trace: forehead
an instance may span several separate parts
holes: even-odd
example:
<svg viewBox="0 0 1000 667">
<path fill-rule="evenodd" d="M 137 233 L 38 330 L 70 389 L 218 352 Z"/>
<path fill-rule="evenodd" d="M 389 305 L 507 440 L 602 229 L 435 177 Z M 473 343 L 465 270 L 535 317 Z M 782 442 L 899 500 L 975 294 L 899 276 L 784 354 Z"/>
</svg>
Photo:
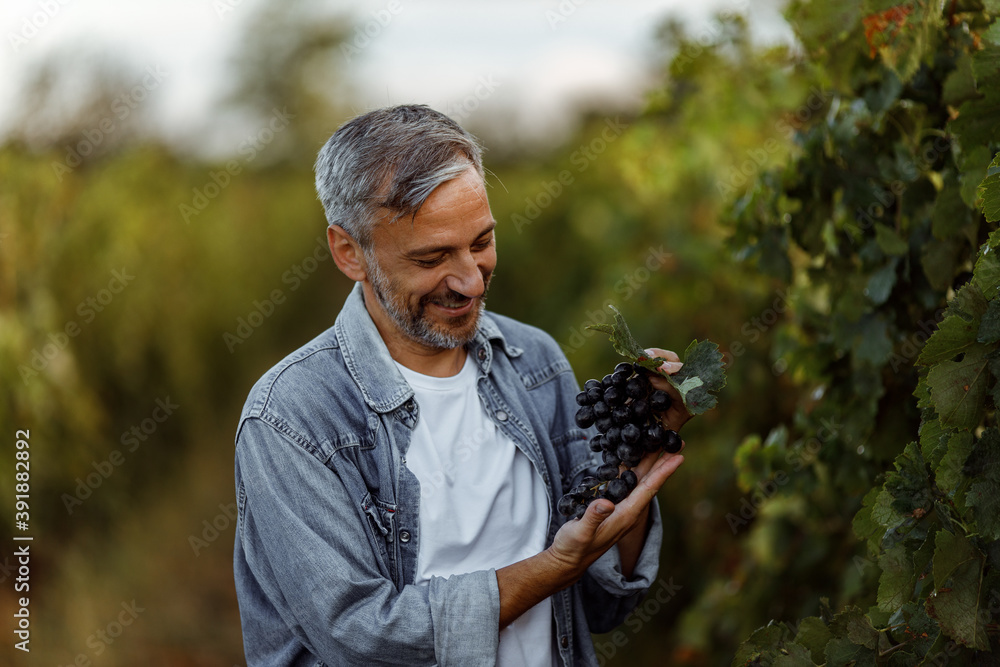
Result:
<svg viewBox="0 0 1000 667">
<path fill-rule="evenodd" d="M 392 217 L 387 211 L 374 229 L 374 239 L 377 245 L 425 246 L 435 241 L 458 244 L 472 240 L 481 235 L 493 222 L 483 179 L 474 168 L 470 167 L 459 176 L 443 183 L 435 189 L 412 218 L 404 217 L 391 223 Z"/>
</svg>

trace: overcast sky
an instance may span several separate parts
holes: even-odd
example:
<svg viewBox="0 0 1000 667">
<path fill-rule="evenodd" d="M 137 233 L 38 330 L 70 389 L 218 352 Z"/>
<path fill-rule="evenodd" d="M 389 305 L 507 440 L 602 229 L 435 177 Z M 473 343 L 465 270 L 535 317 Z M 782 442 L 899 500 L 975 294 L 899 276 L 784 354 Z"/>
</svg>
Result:
<svg viewBox="0 0 1000 667">
<path fill-rule="evenodd" d="M 559 121 L 576 100 L 609 97 L 622 104 L 638 104 L 649 79 L 648 67 L 655 27 L 671 14 L 686 21 L 694 35 L 712 30 L 711 14 L 726 9 L 747 13 L 758 42 L 788 41 L 789 32 L 776 8 L 779 0 L 706 0 L 696 3 L 673 0 L 494 0 L 374 0 L 357 2 L 318 2 L 331 15 L 349 13 L 371 37 L 355 33 L 357 52 L 344 53 L 344 65 L 359 96 L 353 103 L 362 108 L 405 102 L 422 102 L 453 113 L 469 112 L 465 119 L 474 122 L 475 114 L 497 109 L 516 109 L 521 133 L 534 133 L 539 140 L 560 130 Z M 0 53 L 0 138 L 6 133 L 18 107 L 17 93 L 32 65 L 55 49 L 72 48 L 83 59 L 104 51 L 137 69 L 149 66 L 162 75 L 144 106 L 152 114 L 160 134 L 180 143 L 196 141 L 208 153 L 234 144 L 227 132 L 238 132 L 240 128 L 205 128 L 223 87 L 228 55 L 236 51 L 242 28 L 263 0 L 5 0 L 0 8 L 0 31 L 5 37 Z"/>
</svg>

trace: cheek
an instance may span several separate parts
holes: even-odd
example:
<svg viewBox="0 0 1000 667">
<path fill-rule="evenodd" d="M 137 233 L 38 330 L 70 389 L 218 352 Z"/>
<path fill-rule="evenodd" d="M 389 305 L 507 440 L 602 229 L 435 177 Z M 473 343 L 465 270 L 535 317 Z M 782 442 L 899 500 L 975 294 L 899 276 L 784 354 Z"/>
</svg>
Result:
<svg viewBox="0 0 1000 667">
<path fill-rule="evenodd" d="M 413 276 L 408 284 L 408 290 L 416 302 L 422 298 L 441 294 L 448 291 L 445 283 L 447 276 L 445 272 L 437 270 L 429 271 L 425 270 Z"/>
<path fill-rule="evenodd" d="M 479 263 L 480 270 L 485 274 L 491 274 L 495 268 L 497 263 L 497 255 L 494 247 L 488 252 L 484 253 Z"/>
</svg>

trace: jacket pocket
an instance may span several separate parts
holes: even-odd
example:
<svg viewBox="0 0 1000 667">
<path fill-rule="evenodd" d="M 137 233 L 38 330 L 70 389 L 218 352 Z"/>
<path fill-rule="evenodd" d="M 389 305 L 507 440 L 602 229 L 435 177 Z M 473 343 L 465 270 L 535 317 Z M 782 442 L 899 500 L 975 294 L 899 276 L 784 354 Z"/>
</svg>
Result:
<svg viewBox="0 0 1000 667">
<path fill-rule="evenodd" d="M 395 517 L 397 506 L 380 500 L 369 492 L 365 494 L 361 502 L 361 510 L 365 514 L 373 542 L 377 546 L 379 558 L 386 564 L 389 574 L 398 589 L 399 585 L 397 578 L 397 555 L 395 551 Z"/>
<path fill-rule="evenodd" d="M 586 471 L 599 465 L 598 455 L 590 450 L 586 431 L 574 428 L 562 435 L 553 439 L 553 445 L 557 455 L 561 469 L 565 471 L 562 478 L 563 493 L 565 493 L 576 484 Z"/>
</svg>

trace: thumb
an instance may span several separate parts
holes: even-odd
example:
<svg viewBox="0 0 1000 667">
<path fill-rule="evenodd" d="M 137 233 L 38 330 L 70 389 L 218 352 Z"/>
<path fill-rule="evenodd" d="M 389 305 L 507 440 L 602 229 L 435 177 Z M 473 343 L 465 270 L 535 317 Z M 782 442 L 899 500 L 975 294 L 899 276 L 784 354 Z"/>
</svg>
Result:
<svg viewBox="0 0 1000 667">
<path fill-rule="evenodd" d="M 597 499 L 590 504 L 582 520 L 592 531 L 596 531 L 599 526 L 610 516 L 614 509 L 614 504 L 605 499 Z"/>
</svg>

